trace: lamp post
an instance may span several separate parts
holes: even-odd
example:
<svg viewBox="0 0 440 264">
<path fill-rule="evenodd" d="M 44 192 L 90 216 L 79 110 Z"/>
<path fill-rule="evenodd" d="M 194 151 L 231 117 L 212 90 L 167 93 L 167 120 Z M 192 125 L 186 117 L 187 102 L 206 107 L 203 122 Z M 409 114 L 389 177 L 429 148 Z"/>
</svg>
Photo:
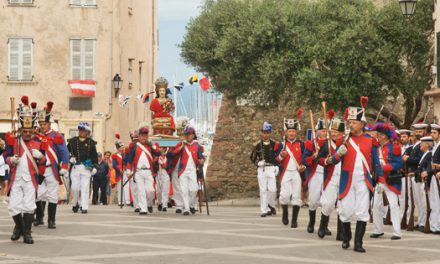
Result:
<svg viewBox="0 0 440 264">
<path fill-rule="evenodd" d="M 120 76 L 119 74 L 116 74 L 113 79 L 114 80 L 112 80 L 115 92 L 115 97 L 118 97 L 119 91 L 121 89 L 123 81 Z"/>
<path fill-rule="evenodd" d="M 414 15 L 417 2 L 417 0 L 399 0 L 399 4 L 403 15 L 407 18 L 409 18 L 413 16 Z"/>
</svg>

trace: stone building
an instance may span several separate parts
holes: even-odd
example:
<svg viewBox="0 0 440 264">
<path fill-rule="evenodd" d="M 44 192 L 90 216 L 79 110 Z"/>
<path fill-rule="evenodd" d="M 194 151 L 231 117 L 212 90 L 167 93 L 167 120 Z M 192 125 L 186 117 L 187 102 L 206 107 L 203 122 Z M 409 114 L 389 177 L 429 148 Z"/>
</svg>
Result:
<svg viewBox="0 0 440 264">
<path fill-rule="evenodd" d="M 432 67 L 433 78 L 434 80 L 431 89 L 425 92 L 425 95 L 431 97 L 433 101 L 433 114 L 437 121 L 440 117 L 440 90 L 439 86 L 440 82 L 440 68 L 439 64 L 440 58 L 440 44 L 439 46 L 440 38 L 440 6 L 438 2 L 434 0 L 434 6 L 435 4 L 433 16 L 435 28 L 434 47 L 434 65 L 436 65 Z"/>
<path fill-rule="evenodd" d="M 0 34 L 0 88 L 2 96 L 0 107 L 0 134 L 10 130 L 10 108 L 9 97 L 15 97 L 16 105 L 22 95 L 28 95 L 31 101 L 36 101 L 41 108 L 49 100 L 55 102 L 54 108 L 55 128 L 69 137 L 77 133 L 76 128 L 79 121 L 87 121 L 92 124 L 94 138 L 98 143 L 98 150 L 114 150 L 114 134 L 119 133 L 126 142 L 129 138 L 129 134 L 142 120 L 149 121 L 150 116 L 147 112 L 146 105 L 135 99 L 138 94 L 153 90 L 153 84 L 156 73 L 157 41 L 157 0 L 0 0 L 0 19 L 2 27 Z M 73 80 L 89 84 L 95 89 L 95 96 L 74 95 L 68 82 Z M 119 95 L 132 95 L 131 101 L 125 107 L 121 107 L 112 80 L 117 73 L 123 80 Z"/>
</svg>

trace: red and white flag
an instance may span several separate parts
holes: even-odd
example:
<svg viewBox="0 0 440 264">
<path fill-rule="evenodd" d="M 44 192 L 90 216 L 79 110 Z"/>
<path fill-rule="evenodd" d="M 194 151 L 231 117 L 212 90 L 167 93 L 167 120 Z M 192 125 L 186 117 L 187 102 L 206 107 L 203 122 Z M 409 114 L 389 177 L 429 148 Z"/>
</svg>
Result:
<svg viewBox="0 0 440 264">
<path fill-rule="evenodd" d="M 83 95 L 86 96 L 90 96 L 94 97 L 96 89 L 95 82 L 94 80 L 69 80 L 68 83 L 71 89 L 73 94 Z"/>
</svg>

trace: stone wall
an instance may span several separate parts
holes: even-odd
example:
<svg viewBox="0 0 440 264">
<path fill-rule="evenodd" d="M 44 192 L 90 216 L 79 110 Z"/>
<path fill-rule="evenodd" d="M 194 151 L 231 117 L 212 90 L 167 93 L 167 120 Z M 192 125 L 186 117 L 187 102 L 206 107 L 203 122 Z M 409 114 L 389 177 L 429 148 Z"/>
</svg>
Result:
<svg viewBox="0 0 440 264">
<path fill-rule="evenodd" d="M 250 160 L 250 156 L 253 145 L 260 139 L 260 129 L 264 121 L 270 122 L 274 128 L 273 138 L 277 140 L 281 140 L 283 131 L 283 119 L 287 111 L 286 109 L 274 107 L 270 108 L 243 106 L 237 106 L 235 100 L 227 99 L 225 95 L 222 102 L 213 145 L 209 162 L 206 179 L 208 185 L 210 198 L 214 200 L 223 199 L 233 199 L 258 196 L 258 186 L 256 174 L 256 168 Z M 293 110 L 290 111 L 290 117 L 293 117 Z M 302 118 L 306 117 L 305 111 Z"/>
</svg>

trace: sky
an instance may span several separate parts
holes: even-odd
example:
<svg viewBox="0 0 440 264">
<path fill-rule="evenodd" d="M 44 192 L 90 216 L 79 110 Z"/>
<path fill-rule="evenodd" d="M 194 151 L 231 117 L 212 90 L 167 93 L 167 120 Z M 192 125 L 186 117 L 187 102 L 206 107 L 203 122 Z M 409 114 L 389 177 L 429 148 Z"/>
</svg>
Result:
<svg viewBox="0 0 440 264">
<path fill-rule="evenodd" d="M 159 51 L 158 70 L 159 76 L 165 76 L 172 84 L 173 80 L 173 74 L 176 74 L 176 82 L 186 81 L 191 75 L 195 73 L 193 69 L 183 63 L 180 57 L 180 50 L 177 46 L 183 39 L 185 32 L 185 28 L 191 17 L 196 17 L 199 13 L 199 7 L 201 4 L 202 0 L 158 0 L 158 15 L 159 37 Z"/>
</svg>

